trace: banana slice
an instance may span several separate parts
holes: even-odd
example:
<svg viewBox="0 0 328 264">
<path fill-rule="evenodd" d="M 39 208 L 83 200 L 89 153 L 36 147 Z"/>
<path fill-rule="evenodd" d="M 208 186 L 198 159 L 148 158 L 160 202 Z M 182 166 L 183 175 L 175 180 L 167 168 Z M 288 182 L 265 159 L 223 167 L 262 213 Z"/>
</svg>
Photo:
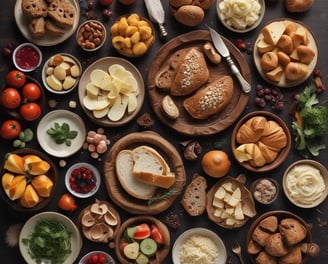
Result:
<svg viewBox="0 0 328 264">
<path fill-rule="evenodd" d="M 128 114 L 129 114 L 133 113 L 136 109 L 138 104 L 137 101 L 137 95 L 135 93 L 131 93 L 127 95 L 128 99 L 128 109 L 127 107 Z"/>
<path fill-rule="evenodd" d="M 108 118 L 113 121 L 117 121 L 121 119 L 124 115 L 128 104 L 128 97 L 124 95 L 119 95 L 115 101 L 113 105 L 108 112 Z"/>
<path fill-rule="evenodd" d="M 100 69 L 96 69 L 91 72 L 90 77 L 91 82 L 102 89 L 107 86 L 110 81 L 111 83 L 111 76 L 105 71 Z"/>
</svg>

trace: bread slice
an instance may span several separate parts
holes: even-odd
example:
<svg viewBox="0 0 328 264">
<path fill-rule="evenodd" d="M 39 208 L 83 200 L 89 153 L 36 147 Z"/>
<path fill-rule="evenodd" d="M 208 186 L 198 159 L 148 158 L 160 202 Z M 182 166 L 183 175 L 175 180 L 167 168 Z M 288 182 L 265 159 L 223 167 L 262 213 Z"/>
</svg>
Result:
<svg viewBox="0 0 328 264">
<path fill-rule="evenodd" d="M 138 147 L 133 150 L 133 161 L 134 159 L 133 173 L 134 177 L 140 181 L 156 186 L 168 189 L 170 187 L 174 184 L 175 180 L 175 175 L 170 170 L 169 166 L 161 155 L 154 149 L 148 146 L 143 145 Z"/>
<path fill-rule="evenodd" d="M 44 17 L 40 17 L 36 18 L 33 18 L 30 23 L 29 25 L 29 29 L 31 33 L 34 37 L 40 37 L 44 36 L 45 32 L 45 21 Z"/>
<path fill-rule="evenodd" d="M 136 179 L 133 175 L 133 167 L 134 163 L 133 156 L 133 150 L 123 150 L 119 152 L 116 158 L 115 168 L 117 177 L 121 185 L 126 192 L 132 196 L 139 199 L 145 200 L 149 200 L 153 195 L 157 187 L 149 184 L 144 183 Z"/>
<path fill-rule="evenodd" d="M 68 26 L 69 27 L 73 26 L 76 14 L 74 8 L 71 3 L 66 1 L 60 0 L 55 0 L 50 3 L 50 4 L 48 8 L 48 16 L 56 22 L 59 26 L 64 28 L 64 27 Z"/>
<path fill-rule="evenodd" d="M 62 28 L 58 26 L 51 20 L 47 20 L 45 24 L 45 27 L 47 31 L 48 32 L 52 35 L 56 36 L 60 36 L 64 34 L 65 32 L 66 31 Z"/>
<path fill-rule="evenodd" d="M 200 215 L 204 213 L 206 209 L 206 192 L 207 184 L 206 179 L 202 176 L 195 174 L 191 182 L 186 188 L 183 197 L 181 201 L 181 204 L 188 213 L 192 216 L 196 216 Z"/>
</svg>

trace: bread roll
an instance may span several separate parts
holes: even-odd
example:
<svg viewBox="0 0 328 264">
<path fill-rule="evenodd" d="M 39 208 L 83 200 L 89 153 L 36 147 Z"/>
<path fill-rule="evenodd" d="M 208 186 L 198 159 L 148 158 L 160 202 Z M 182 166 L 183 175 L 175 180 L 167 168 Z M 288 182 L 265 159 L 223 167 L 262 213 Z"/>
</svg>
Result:
<svg viewBox="0 0 328 264">
<path fill-rule="evenodd" d="M 205 119 L 212 115 L 216 114 L 223 110 L 230 102 L 232 98 L 233 94 L 233 79 L 229 76 L 224 76 L 220 78 L 209 83 L 205 86 L 197 91 L 195 94 L 188 98 L 183 101 L 183 105 L 186 110 L 193 118 L 198 119 Z"/>
<path fill-rule="evenodd" d="M 279 230 L 282 235 L 289 246 L 295 245 L 301 242 L 307 235 L 307 231 L 305 226 L 300 222 L 296 219 L 292 218 L 286 218 L 282 220 L 281 221 L 279 225 Z"/>
<path fill-rule="evenodd" d="M 299 45 L 296 49 L 300 62 L 306 64 L 310 64 L 314 57 L 315 57 L 315 53 L 310 47 L 303 45 Z"/>
<path fill-rule="evenodd" d="M 291 62 L 286 66 L 285 71 L 286 79 L 290 81 L 296 81 L 306 77 L 309 71 L 309 68 L 307 64 L 296 62 Z"/>
<path fill-rule="evenodd" d="M 296 246 L 296 247 L 291 248 L 288 253 L 288 254 L 279 258 L 279 264 L 302 264 L 302 252 L 300 246 Z"/>
<path fill-rule="evenodd" d="M 260 61 L 261 67 L 264 72 L 266 72 L 270 71 L 274 69 L 278 66 L 278 59 L 277 55 L 273 51 L 269 51 L 269 52 L 264 53 L 261 57 Z"/>
<path fill-rule="evenodd" d="M 282 51 L 278 51 L 277 53 L 278 59 L 279 64 L 283 67 L 284 67 L 291 61 L 291 57 L 290 59 L 289 55 Z"/>
<path fill-rule="evenodd" d="M 278 264 L 278 261 L 276 257 L 269 255 L 266 251 L 262 250 L 258 255 L 256 258 L 256 263 L 259 264 Z"/>
<path fill-rule="evenodd" d="M 280 65 L 279 64 L 276 68 L 270 71 L 265 73 L 265 76 L 270 80 L 274 82 L 277 82 L 278 83 L 281 79 L 284 72 L 284 70 L 282 66 Z"/>
<path fill-rule="evenodd" d="M 267 241 L 266 245 L 265 246 L 265 251 L 272 256 L 280 257 L 288 254 L 288 249 L 286 245 L 285 245 L 281 234 L 280 233 L 276 233 L 272 235 L 271 235 Z"/>
<path fill-rule="evenodd" d="M 273 233 L 277 231 L 278 227 L 278 218 L 276 216 L 272 215 L 273 216 L 269 216 L 260 221 L 259 226 L 264 229 Z"/>
<path fill-rule="evenodd" d="M 287 34 L 283 34 L 280 38 L 277 44 L 278 47 L 284 52 L 288 54 L 290 54 L 293 50 L 294 49 L 293 42 L 292 38 L 288 35 Z"/>
<path fill-rule="evenodd" d="M 293 13 L 297 13 L 304 12 L 309 9 L 313 2 L 313 0 L 285 0 L 285 6 L 288 11 Z"/>
<path fill-rule="evenodd" d="M 193 5 L 185 5 L 180 7 L 179 7 L 174 16 L 177 21 L 187 26 L 193 27 L 199 25 L 203 20 L 205 16 L 205 12 L 204 11 L 201 7 Z"/>
</svg>

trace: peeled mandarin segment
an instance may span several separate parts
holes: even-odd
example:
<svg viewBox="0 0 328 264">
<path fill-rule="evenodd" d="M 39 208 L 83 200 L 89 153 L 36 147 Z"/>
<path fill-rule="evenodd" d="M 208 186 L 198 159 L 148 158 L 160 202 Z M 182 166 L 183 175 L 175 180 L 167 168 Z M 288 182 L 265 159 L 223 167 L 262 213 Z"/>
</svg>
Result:
<svg viewBox="0 0 328 264">
<path fill-rule="evenodd" d="M 44 197 L 49 197 L 53 188 L 53 182 L 48 176 L 44 175 L 39 175 L 34 177 L 33 176 L 31 183 L 38 194 L 39 196 Z"/>
<path fill-rule="evenodd" d="M 37 193 L 33 187 L 33 186 L 29 184 L 27 186 L 23 195 L 20 199 L 20 202 L 23 207 L 28 208 L 32 208 L 36 206 L 40 201 L 40 199 Z"/>
<path fill-rule="evenodd" d="M 25 190 L 27 182 L 26 179 L 27 178 L 23 175 L 17 175 L 19 176 L 15 176 L 14 178 L 11 182 L 9 188 L 9 198 L 12 200 L 20 199 L 22 196 Z"/>
<path fill-rule="evenodd" d="M 13 154 L 9 154 L 6 159 L 4 165 L 4 169 L 5 169 L 13 173 L 22 174 L 24 174 L 24 161 L 22 157 L 16 154 L 12 153 Z"/>
<path fill-rule="evenodd" d="M 2 179 L 2 185 L 4 190 L 9 197 L 9 189 L 11 181 L 13 180 L 15 176 L 13 174 L 9 173 L 8 174 L 7 172 L 3 174 Z"/>
</svg>

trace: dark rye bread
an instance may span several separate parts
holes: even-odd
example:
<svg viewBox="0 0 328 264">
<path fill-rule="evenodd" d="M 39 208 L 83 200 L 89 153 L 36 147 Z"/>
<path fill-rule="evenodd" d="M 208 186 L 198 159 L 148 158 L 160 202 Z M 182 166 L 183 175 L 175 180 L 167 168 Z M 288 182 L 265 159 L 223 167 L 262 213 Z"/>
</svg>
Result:
<svg viewBox="0 0 328 264">
<path fill-rule="evenodd" d="M 70 3 L 65 0 L 54 0 L 49 4 L 48 11 L 48 17 L 49 17 L 59 26 L 64 28 L 68 26 L 69 27 L 73 26 L 75 17 L 76 16 L 74 8 L 71 3 Z"/>
<path fill-rule="evenodd" d="M 207 184 L 206 179 L 202 176 L 195 174 L 190 184 L 186 187 L 181 203 L 185 210 L 192 216 L 196 216 L 200 215 L 204 213 L 206 209 L 206 192 Z"/>
</svg>

